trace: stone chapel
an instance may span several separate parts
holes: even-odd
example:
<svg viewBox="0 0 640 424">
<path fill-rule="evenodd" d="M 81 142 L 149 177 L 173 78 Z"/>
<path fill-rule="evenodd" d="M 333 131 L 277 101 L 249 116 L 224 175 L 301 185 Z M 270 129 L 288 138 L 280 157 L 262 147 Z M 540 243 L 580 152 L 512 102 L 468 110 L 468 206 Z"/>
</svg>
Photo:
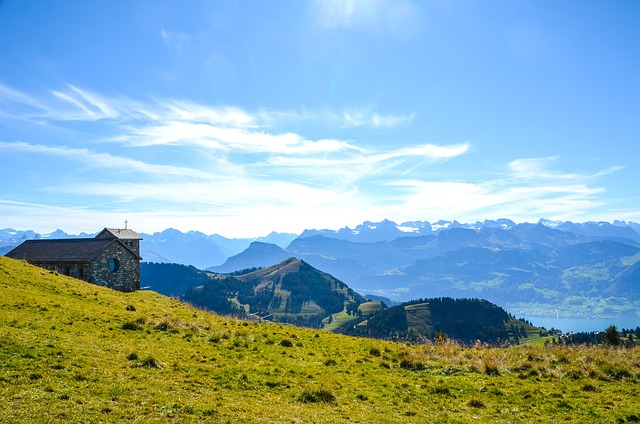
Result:
<svg viewBox="0 0 640 424">
<path fill-rule="evenodd" d="M 5 255 L 10 258 L 24 260 L 34 265 L 95 284 L 126 292 L 134 291 L 140 289 L 140 248 L 139 243 L 142 238 L 137 233 L 130 229 L 105 228 L 94 238 L 27 240 Z"/>
</svg>

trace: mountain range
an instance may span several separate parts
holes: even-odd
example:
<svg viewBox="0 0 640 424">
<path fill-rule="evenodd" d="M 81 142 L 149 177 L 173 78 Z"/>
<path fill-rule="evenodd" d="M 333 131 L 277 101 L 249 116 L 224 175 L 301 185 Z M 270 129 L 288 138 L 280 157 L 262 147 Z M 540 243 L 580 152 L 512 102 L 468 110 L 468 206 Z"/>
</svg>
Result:
<svg viewBox="0 0 640 424">
<path fill-rule="evenodd" d="M 400 302 L 429 297 L 469 297 L 487 299 L 521 316 L 592 318 L 640 317 L 640 224 L 622 221 L 573 223 L 542 220 L 536 223 L 516 223 L 506 218 L 466 224 L 455 221 L 415 221 L 398 224 L 388 220 L 364 223 L 352 229 L 346 227 L 339 230 L 305 230 L 301 235 L 273 233 L 261 239 L 230 239 L 193 231 L 186 233 L 171 229 L 150 235 L 142 234 L 141 250 L 145 261 L 188 264 L 218 273 L 227 273 L 249 268 L 268 267 L 293 256 L 335 277 L 360 293 L 385 297 Z M 0 248 L 3 253 L 27 238 L 68 237 L 60 230 L 48 235 L 0 229 Z M 187 290 L 189 284 L 185 279 L 182 289 Z"/>
<path fill-rule="evenodd" d="M 375 294 L 402 301 L 426 297 L 478 297 L 496 303 L 519 315 L 553 317 L 595 318 L 640 317 L 640 278 L 640 235 L 636 231 L 637 225 L 601 223 L 557 223 L 542 221 L 535 224 L 516 224 L 508 219 L 465 225 L 454 222 L 427 226 L 423 223 L 395 225 L 391 222 L 367 223 L 353 230 L 344 229 L 337 231 L 306 231 L 286 248 L 253 244 L 249 248 L 218 266 L 209 269 L 215 272 L 227 272 L 272 263 L 284 257 L 294 256 L 340 279 L 360 293 Z M 406 235 L 388 240 L 398 234 Z"/>
</svg>

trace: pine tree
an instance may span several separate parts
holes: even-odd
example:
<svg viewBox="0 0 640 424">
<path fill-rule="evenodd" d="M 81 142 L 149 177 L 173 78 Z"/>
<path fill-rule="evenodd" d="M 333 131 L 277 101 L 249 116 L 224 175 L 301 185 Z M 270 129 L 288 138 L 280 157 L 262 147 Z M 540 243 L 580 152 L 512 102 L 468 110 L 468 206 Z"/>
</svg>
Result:
<svg viewBox="0 0 640 424">
<path fill-rule="evenodd" d="M 615 325 L 611 325 L 605 330 L 604 335 L 604 341 L 605 345 L 614 346 L 619 346 L 620 344 L 620 339 L 619 334 Z"/>
</svg>

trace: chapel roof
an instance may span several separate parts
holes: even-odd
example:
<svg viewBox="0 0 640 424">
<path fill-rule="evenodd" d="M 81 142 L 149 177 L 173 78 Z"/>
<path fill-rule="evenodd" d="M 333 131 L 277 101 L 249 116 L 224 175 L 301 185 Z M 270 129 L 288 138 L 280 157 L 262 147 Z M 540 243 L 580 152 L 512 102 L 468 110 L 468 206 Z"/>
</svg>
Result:
<svg viewBox="0 0 640 424">
<path fill-rule="evenodd" d="M 89 262 L 110 245 L 119 241 L 105 238 L 100 239 L 94 238 L 86 239 L 82 239 L 64 239 L 42 240 L 27 240 L 6 254 L 5 256 L 15 259 L 21 259 L 30 262 Z"/>
<path fill-rule="evenodd" d="M 134 231 L 130 229 L 124 228 L 126 229 L 112 228 L 105 228 L 95 237 L 101 237 L 101 236 L 109 234 L 116 238 L 125 240 L 142 240 L 142 237 Z"/>
</svg>

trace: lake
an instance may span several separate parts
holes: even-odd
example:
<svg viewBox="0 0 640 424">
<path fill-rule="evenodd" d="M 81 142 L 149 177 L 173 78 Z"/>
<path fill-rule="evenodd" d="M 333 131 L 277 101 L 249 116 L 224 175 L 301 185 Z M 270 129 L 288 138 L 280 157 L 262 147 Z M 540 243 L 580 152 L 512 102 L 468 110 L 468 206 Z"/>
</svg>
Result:
<svg viewBox="0 0 640 424">
<path fill-rule="evenodd" d="M 640 318 L 605 318 L 589 319 L 567 318 L 549 318 L 533 317 L 523 316 L 534 325 L 543 327 L 547 329 L 553 328 L 558 329 L 565 333 L 572 332 L 582 332 L 603 331 L 611 325 L 615 325 L 619 331 L 624 328 L 627 329 L 634 329 L 640 325 Z"/>
</svg>

